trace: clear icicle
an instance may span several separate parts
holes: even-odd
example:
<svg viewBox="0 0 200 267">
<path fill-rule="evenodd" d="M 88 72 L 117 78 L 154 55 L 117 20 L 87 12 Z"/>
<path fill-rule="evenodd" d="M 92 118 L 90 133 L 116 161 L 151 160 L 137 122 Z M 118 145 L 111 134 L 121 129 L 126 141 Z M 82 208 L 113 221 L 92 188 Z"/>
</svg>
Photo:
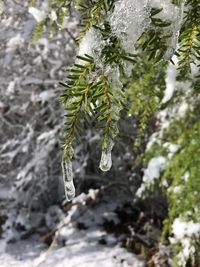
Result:
<svg viewBox="0 0 200 267">
<path fill-rule="evenodd" d="M 63 177 L 65 192 L 66 199 L 67 201 L 71 201 L 75 196 L 75 189 L 73 181 L 73 176 L 72 163 L 70 159 L 66 159 L 68 160 L 62 160 L 62 165 Z"/>
<path fill-rule="evenodd" d="M 106 149 L 103 149 L 101 156 L 100 164 L 99 167 L 102 171 L 107 172 L 105 171 L 109 171 L 112 166 L 112 157 L 111 152 L 114 145 L 114 144 L 111 140 L 110 143 Z"/>
</svg>

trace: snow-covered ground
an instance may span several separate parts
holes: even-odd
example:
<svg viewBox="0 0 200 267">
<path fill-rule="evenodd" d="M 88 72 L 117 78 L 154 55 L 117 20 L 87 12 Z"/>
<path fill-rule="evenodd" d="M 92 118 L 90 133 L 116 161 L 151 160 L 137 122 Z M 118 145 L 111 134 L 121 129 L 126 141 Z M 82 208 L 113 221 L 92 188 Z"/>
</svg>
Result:
<svg viewBox="0 0 200 267">
<path fill-rule="evenodd" d="M 127 252 L 126 250 L 117 245 L 115 239 L 101 231 L 89 232 L 82 231 L 75 234 L 80 237 L 74 242 L 70 242 L 73 243 L 65 246 L 65 247 L 40 252 L 40 255 L 38 250 L 42 248 L 42 246 L 29 242 L 31 243 L 18 242 L 14 245 L 10 246 L 9 252 L 2 251 L 3 249 L 1 244 L 0 259 L 0 267 L 37 267 L 41 266 L 48 267 L 74 267 L 78 266 L 85 267 L 96 267 L 100 266 L 113 267 L 123 267 L 127 266 L 138 267 L 143 267 L 145 264 L 132 254 Z M 110 244 L 106 245 L 97 244 L 101 237 L 105 236 L 108 241 L 110 238 Z"/>
<path fill-rule="evenodd" d="M 121 247 L 124 234 L 120 234 L 117 236 L 111 232 L 106 231 L 105 223 L 109 224 L 114 228 L 120 225 L 120 220 L 115 211 L 123 203 L 120 201 L 114 201 L 114 198 L 107 195 L 101 195 L 99 190 L 90 190 L 88 194 L 82 194 L 73 200 L 72 205 L 70 206 L 66 215 L 56 206 L 51 206 L 45 217 L 46 223 L 49 227 L 49 231 L 47 235 L 56 228 L 55 234 L 52 235 L 53 239 L 49 248 L 42 242 L 42 238 L 34 235 L 25 240 L 18 239 L 15 243 L 6 243 L 3 238 L 0 243 L 0 266 L 3 267 L 53 267 L 74 267 L 78 266 L 85 267 L 95 267 L 99 266 L 114 267 L 144 267 L 144 261 Z M 5 238 L 9 229 L 4 234 Z M 56 225 L 55 222 L 60 219 Z"/>
</svg>

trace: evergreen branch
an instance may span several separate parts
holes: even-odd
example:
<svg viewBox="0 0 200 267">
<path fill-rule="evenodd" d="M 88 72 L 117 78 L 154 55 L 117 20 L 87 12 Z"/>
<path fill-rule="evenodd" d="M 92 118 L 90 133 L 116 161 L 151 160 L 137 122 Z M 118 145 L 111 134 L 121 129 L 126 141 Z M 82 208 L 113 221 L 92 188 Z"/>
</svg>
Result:
<svg viewBox="0 0 200 267">
<path fill-rule="evenodd" d="M 86 63 L 82 65 L 80 64 L 75 64 L 73 68 L 69 69 L 68 80 L 64 83 L 60 83 L 66 88 L 61 98 L 61 100 L 63 103 L 67 112 L 66 117 L 66 139 L 63 145 L 66 157 L 69 156 L 67 150 L 71 151 L 71 144 L 75 136 L 77 130 L 79 126 L 78 127 L 79 120 L 83 113 L 87 111 L 89 90 L 93 87 L 94 83 L 94 77 L 90 82 L 87 77 L 91 76 L 94 68 L 94 61 L 90 56 L 86 55 L 83 57 L 77 57 L 84 62 Z M 84 104 L 84 109 L 82 108 Z"/>
<path fill-rule="evenodd" d="M 190 72 L 191 72 L 191 63 L 195 63 L 195 60 L 199 61 L 200 57 L 200 3 L 197 2 L 199 1 L 187 1 L 188 10 L 185 12 L 184 23 L 182 28 L 182 32 L 180 36 L 180 41 L 179 45 L 178 54 L 180 59 L 179 62 L 180 76 L 184 76 Z"/>
<path fill-rule="evenodd" d="M 107 77 L 103 74 L 98 78 L 101 82 L 100 87 L 101 95 L 98 96 L 98 100 L 99 104 L 97 105 L 96 112 L 100 115 L 96 117 L 99 123 L 99 126 L 102 130 L 102 150 L 106 149 L 109 145 L 110 140 L 114 140 L 115 138 L 118 134 L 118 122 L 120 118 L 120 112 L 123 108 L 123 103 L 125 100 L 125 96 L 121 89 L 117 89 L 112 87 Z"/>
<path fill-rule="evenodd" d="M 164 21 L 159 18 L 154 17 L 161 12 L 162 12 L 162 8 L 152 8 L 150 17 L 151 21 L 151 25 L 150 29 L 146 32 L 144 32 L 138 41 L 138 47 L 141 47 L 142 50 L 145 51 L 148 56 L 149 61 L 152 60 L 156 63 L 160 61 L 164 56 L 168 48 L 169 39 L 171 38 L 171 34 L 166 34 L 163 30 L 163 28 L 166 28 L 172 25 L 170 21 Z"/>
<path fill-rule="evenodd" d="M 106 12 L 112 11 L 110 10 L 114 8 L 114 4 L 116 0 L 99 0 L 97 1 L 92 0 L 88 1 L 82 1 L 85 3 L 81 4 L 79 2 L 78 9 L 80 12 L 81 18 L 81 22 L 80 27 L 81 25 L 81 29 L 78 39 L 77 37 L 77 42 L 81 42 L 80 41 L 85 35 L 88 30 L 92 27 L 98 27 L 101 21 L 102 21 L 102 17 L 108 13 Z"/>
<path fill-rule="evenodd" d="M 102 0 L 100 0 L 96 2 L 94 1 L 92 1 L 86 5 L 79 5 L 79 9 L 81 16 L 81 23 L 80 25 L 82 29 L 81 30 L 77 39 L 77 42 L 81 42 L 80 41 L 85 35 L 88 30 L 94 25 L 98 25 L 101 19 L 101 15 L 102 9 L 104 6 L 104 1 Z"/>
</svg>

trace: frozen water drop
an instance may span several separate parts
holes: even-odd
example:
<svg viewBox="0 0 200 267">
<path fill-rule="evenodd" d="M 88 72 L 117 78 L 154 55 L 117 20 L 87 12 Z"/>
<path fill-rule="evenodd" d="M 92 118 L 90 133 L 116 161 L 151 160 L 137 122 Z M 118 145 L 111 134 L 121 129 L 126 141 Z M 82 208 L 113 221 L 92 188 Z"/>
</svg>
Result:
<svg viewBox="0 0 200 267">
<path fill-rule="evenodd" d="M 110 169 L 112 166 L 112 160 L 111 151 L 104 151 L 106 150 L 102 151 L 100 164 L 99 166 L 101 170 L 105 172 L 110 170 Z"/>
<path fill-rule="evenodd" d="M 75 196 L 75 189 L 73 181 L 73 175 L 72 164 L 71 160 L 67 159 L 69 160 L 63 160 L 62 163 L 63 179 L 64 183 L 65 191 L 66 200 L 68 201 L 72 200 Z"/>
<path fill-rule="evenodd" d="M 111 140 L 109 140 L 107 148 L 102 150 L 101 158 L 99 167 L 102 171 L 107 172 L 105 171 L 109 171 L 112 166 L 112 157 L 111 152 L 114 145 L 114 142 Z"/>
</svg>

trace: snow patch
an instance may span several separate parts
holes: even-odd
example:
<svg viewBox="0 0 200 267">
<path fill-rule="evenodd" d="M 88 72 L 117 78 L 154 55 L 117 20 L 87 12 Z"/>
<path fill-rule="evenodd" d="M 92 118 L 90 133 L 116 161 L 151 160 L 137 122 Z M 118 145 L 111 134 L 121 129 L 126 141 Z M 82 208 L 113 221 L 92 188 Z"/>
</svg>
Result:
<svg viewBox="0 0 200 267">
<path fill-rule="evenodd" d="M 165 157 L 159 156 L 160 157 L 152 158 L 148 164 L 147 169 L 144 170 L 143 182 L 139 189 L 138 189 L 136 193 L 136 197 L 140 198 L 145 191 L 147 189 L 152 185 L 154 184 L 155 180 L 157 180 L 160 176 L 161 171 L 163 170 L 165 166 L 167 161 Z"/>
<path fill-rule="evenodd" d="M 188 110 L 189 106 L 187 102 L 182 102 L 178 110 L 178 115 L 181 117 L 179 118 L 184 118 Z"/>
<path fill-rule="evenodd" d="M 191 239 L 195 237 L 198 238 L 200 234 L 200 223 L 196 223 L 192 221 L 193 220 L 187 222 L 183 220 L 180 218 L 176 218 L 173 223 L 172 227 L 172 231 L 174 235 L 174 238 L 170 238 L 171 245 L 172 244 L 180 243 L 182 247 L 182 249 L 177 256 L 178 262 L 181 266 L 185 267 L 187 262 L 188 258 L 193 256 L 196 250 Z"/>
<path fill-rule="evenodd" d="M 47 14 L 44 10 L 40 10 L 34 7 L 29 7 L 29 8 L 28 12 L 33 16 L 35 20 L 39 23 L 41 22 L 46 18 Z"/>
<path fill-rule="evenodd" d="M 102 37 L 102 35 L 96 30 L 92 28 L 88 30 L 88 31 L 83 38 L 79 46 L 79 50 L 78 54 L 83 57 L 86 53 L 87 54 L 93 57 L 98 65 L 101 65 L 102 60 L 101 55 L 102 50 L 106 44 Z"/>
<path fill-rule="evenodd" d="M 166 84 L 166 88 L 163 99 L 162 98 L 162 102 L 163 104 L 168 102 L 172 97 L 174 93 L 175 89 L 177 73 L 176 68 L 177 67 L 172 64 L 169 64 L 166 74 L 166 78 L 165 80 Z"/>
<path fill-rule="evenodd" d="M 13 51 L 14 51 L 18 48 L 21 48 L 22 47 L 24 43 L 24 39 L 22 38 L 21 34 L 17 34 L 17 35 L 11 38 L 10 39 L 7 43 L 7 47 L 6 51 L 7 53 Z"/>
<path fill-rule="evenodd" d="M 185 182 L 188 182 L 190 176 L 189 172 L 185 172 L 183 176 L 184 177 L 182 177 Z"/>
<path fill-rule="evenodd" d="M 191 237 L 200 233 L 200 223 L 195 223 L 192 221 L 187 222 L 182 220 L 183 219 L 177 218 L 173 221 L 172 229 L 174 236 L 175 240 L 180 241 L 185 237 Z"/>
<path fill-rule="evenodd" d="M 156 178 L 157 180 L 160 176 L 161 171 L 163 170 L 166 163 L 166 159 L 164 157 L 160 156 L 159 157 L 153 158 L 150 161 L 146 170 L 144 171 L 143 182 L 153 183 Z"/>
</svg>

